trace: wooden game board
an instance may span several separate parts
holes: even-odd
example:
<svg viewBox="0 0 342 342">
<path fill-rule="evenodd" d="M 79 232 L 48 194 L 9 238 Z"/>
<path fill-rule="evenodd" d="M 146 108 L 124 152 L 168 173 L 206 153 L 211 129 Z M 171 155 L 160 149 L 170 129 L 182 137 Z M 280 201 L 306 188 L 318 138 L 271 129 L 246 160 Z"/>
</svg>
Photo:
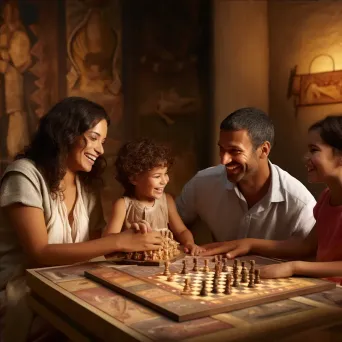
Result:
<svg viewBox="0 0 342 342">
<path fill-rule="evenodd" d="M 214 263 L 211 259 L 209 263 L 211 271 L 207 273 L 201 272 L 191 272 L 192 264 L 191 259 L 187 258 L 189 273 L 181 276 L 182 263 L 180 260 L 170 266 L 170 272 L 176 273 L 174 281 L 168 282 L 166 276 L 162 275 L 164 268 L 154 267 L 142 268 L 138 266 L 125 268 L 121 270 L 101 268 L 85 271 L 85 276 L 156 310 L 179 322 L 204 317 L 211 315 L 235 310 L 298 296 L 322 291 L 334 288 L 336 284 L 318 279 L 296 277 L 280 279 L 262 279 L 262 283 L 253 288 L 248 288 L 246 284 L 240 284 L 238 288 L 232 288 L 233 292 L 229 295 L 223 295 L 226 273 L 222 272 L 219 279 L 219 294 L 211 293 L 214 274 Z M 256 267 L 277 262 L 270 259 L 254 256 L 239 258 L 247 261 L 251 259 L 255 260 Z M 192 293 L 188 295 L 182 295 L 186 276 L 191 279 Z M 203 279 L 207 280 L 209 294 L 205 297 L 199 296 Z M 198 258 L 198 267 L 203 268 L 204 262 L 203 258 Z M 232 266 L 233 261 L 228 261 L 229 266 Z"/>
</svg>

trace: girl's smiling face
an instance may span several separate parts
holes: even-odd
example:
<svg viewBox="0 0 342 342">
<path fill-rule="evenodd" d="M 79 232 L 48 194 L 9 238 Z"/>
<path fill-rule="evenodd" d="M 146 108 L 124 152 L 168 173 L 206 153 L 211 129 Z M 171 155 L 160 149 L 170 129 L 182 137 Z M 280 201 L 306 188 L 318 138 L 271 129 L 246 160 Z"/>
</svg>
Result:
<svg viewBox="0 0 342 342">
<path fill-rule="evenodd" d="M 137 175 L 132 178 L 131 182 L 135 187 L 135 195 L 138 200 L 153 201 L 162 197 L 164 190 L 165 186 L 167 185 L 169 181 L 168 168 L 164 166 L 158 166 L 150 170 Z"/>
<path fill-rule="evenodd" d="M 331 146 L 327 144 L 322 140 L 318 130 L 310 130 L 308 134 L 308 152 L 305 157 L 306 161 L 305 163 L 308 171 L 308 181 L 311 183 L 328 183 L 332 179 L 339 177 L 341 173 L 341 154 L 335 151 Z"/>
</svg>

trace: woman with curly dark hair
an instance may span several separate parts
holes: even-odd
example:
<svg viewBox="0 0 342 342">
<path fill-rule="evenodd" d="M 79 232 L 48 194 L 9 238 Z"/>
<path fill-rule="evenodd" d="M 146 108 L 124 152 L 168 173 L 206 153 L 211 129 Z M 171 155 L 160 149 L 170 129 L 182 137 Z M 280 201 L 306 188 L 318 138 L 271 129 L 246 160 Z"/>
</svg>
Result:
<svg viewBox="0 0 342 342">
<path fill-rule="evenodd" d="M 110 120 L 104 109 L 97 104 L 82 98 L 71 97 L 65 99 L 54 106 L 40 121 L 38 129 L 31 143 L 22 154 L 18 155 L 5 171 L 1 180 L 0 201 L 0 324 L 3 317 L 5 324 L 4 330 L 5 340 L 24 341 L 30 333 L 33 316 L 26 304 L 25 269 L 29 267 L 70 264 L 87 260 L 117 251 L 130 251 L 159 249 L 161 237 L 156 233 L 142 235 L 129 231 L 101 238 L 101 232 L 105 225 L 99 193 L 96 188 L 105 165 L 103 145 L 105 141 Z M 20 321 L 21 329 L 16 329 L 16 324 Z"/>
<path fill-rule="evenodd" d="M 124 144 L 119 151 L 115 164 L 116 168 L 116 178 L 125 189 L 124 197 L 120 198 L 114 203 L 111 217 L 103 236 L 121 232 L 122 228 L 141 232 L 143 234 L 152 230 L 158 230 L 169 228 L 177 240 L 184 246 L 185 251 L 197 256 L 203 249 L 195 244 L 192 234 L 185 226 L 178 213 L 172 196 L 164 192 L 164 190 L 169 181 L 168 169 L 173 165 L 173 158 L 168 147 L 145 138 L 141 138 Z"/>
</svg>

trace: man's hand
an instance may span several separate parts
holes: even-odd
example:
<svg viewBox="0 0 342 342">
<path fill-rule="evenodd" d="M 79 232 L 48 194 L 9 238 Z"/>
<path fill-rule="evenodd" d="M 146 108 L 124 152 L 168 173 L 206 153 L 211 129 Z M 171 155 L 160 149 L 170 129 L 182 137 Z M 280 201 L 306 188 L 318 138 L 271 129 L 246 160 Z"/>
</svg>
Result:
<svg viewBox="0 0 342 342">
<path fill-rule="evenodd" d="M 137 233 L 145 234 L 152 231 L 152 229 L 149 223 L 145 220 L 142 220 L 134 223 L 132 223 L 131 228 L 132 229 Z"/>
<path fill-rule="evenodd" d="M 210 244 L 205 245 L 201 246 L 207 250 L 201 255 L 208 256 L 226 253 L 226 257 L 229 259 L 232 259 L 238 256 L 245 255 L 251 251 L 252 247 L 252 239 L 245 239 L 237 240 L 222 242 L 218 242 Z"/>
<path fill-rule="evenodd" d="M 260 268 L 260 277 L 265 278 L 285 278 L 293 276 L 294 272 L 294 262 L 283 262 L 285 263 L 276 264 L 265 266 Z"/>
<path fill-rule="evenodd" d="M 184 245 L 184 252 L 190 254 L 192 256 L 196 256 L 202 253 L 203 252 L 205 252 L 205 249 L 202 247 L 195 244 L 186 244 L 188 245 Z"/>
</svg>

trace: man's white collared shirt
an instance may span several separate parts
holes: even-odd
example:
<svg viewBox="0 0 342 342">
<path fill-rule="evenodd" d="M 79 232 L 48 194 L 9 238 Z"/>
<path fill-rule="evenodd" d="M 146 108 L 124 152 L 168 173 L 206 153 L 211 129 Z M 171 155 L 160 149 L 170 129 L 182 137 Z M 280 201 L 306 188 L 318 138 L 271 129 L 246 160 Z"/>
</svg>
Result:
<svg viewBox="0 0 342 342">
<path fill-rule="evenodd" d="M 247 202 L 237 186 L 228 181 L 224 164 L 199 171 L 184 187 L 181 194 L 176 201 L 178 211 L 185 224 L 193 222 L 198 217 L 206 223 L 217 241 L 222 241 L 246 238 L 256 238 L 282 240 L 295 236 L 306 236 L 311 230 L 315 223 L 313 212 L 316 201 L 312 195 L 302 183 L 276 165 L 269 163 L 271 171 L 271 183 L 267 194 L 257 203 L 252 207 L 248 209 Z"/>
</svg>

